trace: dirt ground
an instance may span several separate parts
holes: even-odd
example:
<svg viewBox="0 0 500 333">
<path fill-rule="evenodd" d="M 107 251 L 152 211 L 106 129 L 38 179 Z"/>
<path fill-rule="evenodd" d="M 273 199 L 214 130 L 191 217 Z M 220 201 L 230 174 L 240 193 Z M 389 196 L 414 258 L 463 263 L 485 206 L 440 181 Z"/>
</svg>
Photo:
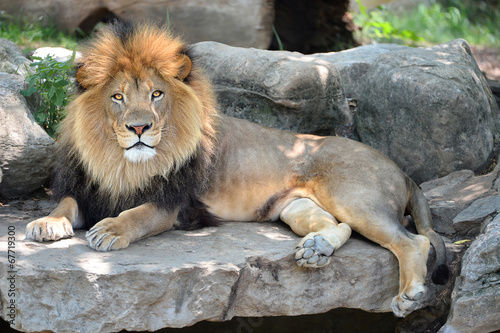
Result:
<svg viewBox="0 0 500 333">
<path fill-rule="evenodd" d="M 500 50 L 496 49 L 491 49 L 480 47 L 471 47 L 474 56 L 477 62 L 480 69 L 485 73 L 487 78 L 494 81 L 500 81 Z"/>
<path fill-rule="evenodd" d="M 474 57 L 478 65 L 481 70 L 485 75 L 488 81 L 489 86 L 493 93 L 496 99 L 499 109 L 499 120 L 500 118 L 500 49 L 493 49 L 489 48 L 479 47 L 472 46 L 471 49 Z"/>
</svg>

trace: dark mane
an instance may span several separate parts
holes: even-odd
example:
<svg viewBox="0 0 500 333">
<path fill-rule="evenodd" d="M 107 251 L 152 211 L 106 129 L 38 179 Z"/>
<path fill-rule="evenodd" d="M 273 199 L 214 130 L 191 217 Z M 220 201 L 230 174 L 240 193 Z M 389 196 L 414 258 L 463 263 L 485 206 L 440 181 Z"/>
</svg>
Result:
<svg viewBox="0 0 500 333">
<path fill-rule="evenodd" d="M 133 208 L 145 203 L 152 203 L 160 208 L 170 211 L 180 207 L 180 211 L 177 228 L 188 230 L 209 226 L 216 226 L 219 220 L 207 211 L 207 207 L 198 200 L 198 196 L 205 190 L 212 162 L 211 156 L 200 148 L 196 154 L 176 172 L 174 172 L 167 178 L 156 176 L 152 179 L 149 186 L 130 195 L 121 197 L 117 205 L 113 205 L 108 195 L 99 190 L 99 185 L 92 182 L 75 153 L 71 154 L 67 148 L 61 147 L 59 151 L 60 163 L 56 165 L 54 172 L 54 179 L 52 188 L 53 198 L 58 201 L 67 196 L 71 196 L 77 201 L 81 218 L 83 218 L 84 226 L 87 230 L 104 218 L 118 216 L 122 211 Z"/>
</svg>

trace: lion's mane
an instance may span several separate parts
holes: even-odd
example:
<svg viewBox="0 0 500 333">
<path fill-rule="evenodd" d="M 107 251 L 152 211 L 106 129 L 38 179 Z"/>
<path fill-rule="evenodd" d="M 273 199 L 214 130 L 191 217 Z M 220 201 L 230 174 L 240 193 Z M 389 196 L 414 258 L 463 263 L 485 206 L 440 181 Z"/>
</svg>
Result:
<svg viewBox="0 0 500 333">
<path fill-rule="evenodd" d="M 59 200 L 66 196 L 73 196 L 78 203 L 80 215 L 88 229 L 103 218 L 117 216 L 120 212 L 148 202 L 168 210 L 180 209 L 180 219 L 184 228 L 198 227 L 197 223 L 211 224 L 213 220 L 197 197 L 205 190 L 214 156 L 217 114 L 216 105 L 210 85 L 194 61 L 188 76 L 181 80 L 177 77 L 183 69 L 182 56 L 192 58 L 186 45 L 178 39 L 171 36 L 167 29 L 149 24 L 141 24 L 120 21 L 109 25 L 83 47 L 82 56 L 77 62 L 77 78 L 80 88 L 67 108 L 67 116 L 61 124 L 61 131 L 58 164 L 55 169 L 53 192 L 55 199 Z M 170 98 L 170 113 L 165 125 L 171 135 L 162 139 L 157 147 L 157 157 L 143 163 L 133 163 L 124 158 L 123 151 L 116 143 L 115 135 L 105 113 L 103 104 L 110 97 L 102 95 L 106 87 L 114 78 L 115 74 L 122 71 L 136 78 L 143 78 L 151 68 L 173 87 Z"/>
</svg>

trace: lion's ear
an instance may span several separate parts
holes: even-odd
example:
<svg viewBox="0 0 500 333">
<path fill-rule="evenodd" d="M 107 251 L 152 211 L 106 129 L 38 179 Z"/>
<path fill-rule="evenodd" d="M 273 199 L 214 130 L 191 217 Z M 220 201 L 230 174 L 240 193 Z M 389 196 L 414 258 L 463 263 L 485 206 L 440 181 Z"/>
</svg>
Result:
<svg viewBox="0 0 500 333">
<path fill-rule="evenodd" d="M 76 78 L 78 83 L 83 89 L 87 89 L 87 87 L 84 83 L 85 79 L 87 76 L 86 69 L 85 71 L 85 66 L 82 64 L 78 64 L 78 66 L 76 74 Z"/>
<path fill-rule="evenodd" d="M 188 76 L 191 71 L 192 65 L 191 59 L 186 55 L 182 55 L 180 56 L 181 58 L 180 60 L 181 64 L 177 77 L 182 81 Z"/>
</svg>

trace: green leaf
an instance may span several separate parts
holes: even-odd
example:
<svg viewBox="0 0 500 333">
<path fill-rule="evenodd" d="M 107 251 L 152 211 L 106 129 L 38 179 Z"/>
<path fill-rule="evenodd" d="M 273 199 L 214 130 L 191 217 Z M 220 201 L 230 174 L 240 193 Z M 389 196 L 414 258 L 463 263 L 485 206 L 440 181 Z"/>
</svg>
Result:
<svg viewBox="0 0 500 333">
<path fill-rule="evenodd" d="M 39 112 L 34 114 L 35 120 L 40 124 L 44 123 L 47 118 L 47 114 L 46 114 L 42 112 Z"/>
<path fill-rule="evenodd" d="M 65 92 L 61 90 L 57 90 L 55 96 L 56 94 L 56 100 L 55 98 L 54 104 L 59 107 L 63 105 L 65 96 Z"/>
<path fill-rule="evenodd" d="M 30 96 L 37 91 L 37 88 L 33 86 L 30 87 L 26 89 L 21 90 L 20 93 L 24 96 L 28 97 Z"/>
<path fill-rule="evenodd" d="M 48 95 L 51 100 L 52 98 L 56 92 L 56 90 L 55 86 L 52 85 L 52 87 L 51 85 L 48 91 Z"/>
<path fill-rule="evenodd" d="M 61 79 L 57 80 L 54 84 L 57 88 L 64 88 L 66 86 L 70 84 L 71 83 L 67 80 L 63 79 Z"/>
<path fill-rule="evenodd" d="M 38 75 L 34 74 L 36 75 L 34 75 L 30 77 L 29 77 L 28 81 L 28 85 L 31 86 L 35 86 L 35 85 L 38 80 Z"/>
</svg>

